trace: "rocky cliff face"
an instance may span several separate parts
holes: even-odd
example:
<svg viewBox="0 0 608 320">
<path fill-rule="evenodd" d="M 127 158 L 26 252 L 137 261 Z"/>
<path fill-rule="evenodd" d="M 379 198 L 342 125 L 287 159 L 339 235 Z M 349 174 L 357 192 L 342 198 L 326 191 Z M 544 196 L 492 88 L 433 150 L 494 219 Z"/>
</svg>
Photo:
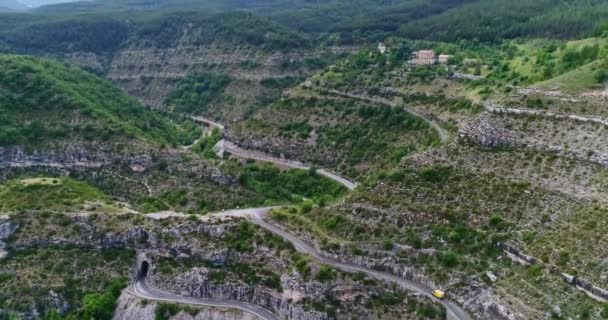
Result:
<svg viewBox="0 0 608 320">
<path fill-rule="evenodd" d="M 9 216 L 0 216 L 0 259 L 1 259 L 6 256 L 7 253 L 5 249 L 6 247 L 4 240 L 8 239 L 16 230 L 17 229 L 17 225 L 12 222 Z"/>
<path fill-rule="evenodd" d="M 147 282 L 150 286 L 166 291 L 188 296 L 216 298 L 243 301 L 262 306 L 287 319 L 308 320 L 329 319 L 324 309 L 337 311 L 341 319 L 356 318 L 373 319 L 416 319 L 416 312 L 410 311 L 411 303 L 419 307 L 423 304 L 439 309 L 428 300 L 394 287 L 381 285 L 374 282 L 369 283 L 336 273 L 331 280 L 315 280 L 313 276 L 321 266 L 309 260 L 310 275 L 305 277 L 296 271 L 291 264 L 290 251 L 270 248 L 258 239 L 267 237 L 262 230 L 257 230 L 252 244 L 253 252 L 239 252 L 231 247 L 231 240 L 240 225 L 240 221 L 229 221 L 213 223 L 196 221 L 183 218 L 173 218 L 160 220 L 146 219 L 133 215 L 112 216 L 100 214 L 75 214 L 45 215 L 44 224 L 39 224 L 39 214 L 24 213 L 11 219 L 23 226 L 11 238 L 9 245 L 15 250 L 33 248 L 55 248 L 63 246 L 79 247 L 85 250 L 89 248 L 134 248 L 153 266 L 148 272 Z M 125 292 L 120 301 L 115 319 L 153 319 L 154 302 L 140 303 Z M 281 277 L 276 287 L 262 283 L 252 284 L 238 275 L 239 269 L 243 264 L 263 273 L 269 271 Z M 221 318 L 224 311 L 204 310 L 198 313 L 178 315 L 175 319 L 206 319 Z M 386 295 L 395 295 L 408 303 L 387 305 L 380 310 L 368 307 Z M 211 276 L 211 271 L 215 275 L 220 272 L 226 275 L 221 281 Z M 240 317 L 227 312 L 227 319 Z"/>
<path fill-rule="evenodd" d="M 555 152 L 563 156 L 591 162 L 608 168 L 608 153 L 606 135 L 597 133 L 606 131 L 605 125 L 595 122 L 564 118 L 547 117 L 536 115 L 520 114 L 514 115 L 496 114 L 485 112 L 477 119 L 459 129 L 459 137 L 477 144 L 493 148 L 503 146 L 524 147 L 549 152 Z"/>
<path fill-rule="evenodd" d="M 98 168 L 104 165 L 110 164 L 116 161 L 123 161 L 134 167 L 146 167 L 151 165 L 152 161 L 152 150 L 144 151 L 138 154 L 121 154 L 105 148 L 80 145 L 71 145 L 51 150 L 25 150 L 19 146 L 13 147 L 0 147 L 0 168 L 20 168 L 41 166 L 70 169 L 71 168 Z"/>
<path fill-rule="evenodd" d="M 316 67 L 306 62 L 314 59 L 332 57 L 357 50 L 353 47 L 333 47 L 325 49 L 278 51 L 267 51 L 252 47 L 188 46 L 180 46 L 173 48 L 164 49 L 154 48 L 128 48 L 117 53 L 109 64 L 106 77 L 116 83 L 128 93 L 138 98 L 143 102 L 152 106 L 160 107 L 169 93 L 174 89 L 178 81 L 190 73 L 199 72 L 211 72 L 228 74 L 233 79 L 257 82 L 264 79 L 307 75 L 314 71 Z M 90 57 L 84 57 L 72 56 L 69 60 L 87 65 L 90 63 L 97 64 L 97 60 Z"/>
<path fill-rule="evenodd" d="M 345 244 L 328 249 L 323 247 L 319 242 L 304 233 L 299 233 L 298 237 L 306 240 L 313 245 L 326 256 L 335 260 L 354 265 L 361 266 L 395 275 L 424 285 L 430 288 L 447 288 L 449 297 L 464 307 L 474 318 L 483 319 L 488 315 L 490 319 L 511 320 L 522 320 L 528 318 L 504 302 L 503 298 L 496 294 L 493 288 L 484 283 L 479 279 L 471 279 L 456 275 L 443 282 L 439 283 L 424 274 L 424 270 L 410 265 L 398 256 L 396 252 L 407 253 L 407 257 L 431 256 L 439 254 L 433 249 L 417 249 L 408 246 L 396 245 L 390 250 L 383 249 L 381 244 L 359 244 L 355 247 L 366 254 L 360 255 L 353 255 L 353 247 Z"/>
<path fill-rule="evenodd" d="M 69 223 L 78 233 L 57 233 L 54 225 L 36 234 L 29 234 L 26 229 L 10 244 L 13 249 L 19 250 L 31 247 L 72 246 L 82 247 L 115 248 L 129 247 L 144 250 L 151 255 L 184 256 L 212 262 L 217 265 L 224 265 L 228 259 L 239 259 L 237 255 L 232 254 L 225 246 L 215 242 L 229 230 L 234 227 L 234 223 L 215 224 L 193 223 L 185 223 L 168 226 L 163 226 L 167 223 L 151 220 L 141 226 L 135 226 L 128 223 L 115 226 L 114 230 L 105 230 L 102 226 L 113 223 L 103 217 L 81 214 L 67 216 Z M 290 303 L 290 298 L 279 293 L 267 289 L 235 284 L 213 284 L 209 281 L 207 268 L 195 268 L 190 271 L 175 278 L 168 282 L 162 282 L 159 278 L 149 277 L 149 281 L 153 286 L 169 291 L 191 296 L 244 301 L 270 309 L 285 318 L 300 320 L 317 320 L 326 319 L 324 313 L 304 310 L 301 306 Z M 137 300 L 125 293 L 120 302 L 114 319 L 154 319 L 154 305 L 129 305 Z M 241 318 L 242 313 L 211 309 L 190 317 L 194 319 L 203 319 L 216 318 L 220 319 Z M 309 296 L 312 291 L 320 298 L 327 288 L 312 289 L 312 286 L 291 281 L 292 279 L 284 278 L 285 285 L 291 288 L 306 288 L 298 297 Z M 7 217 L 0 222 L 0 240 L 7 237 L 15 230 L 15 224 Z M 179 315 L 174 319 L 188 319 L 186 314 Z"/>
<path fill-rule="evenodd" d="M 68 245 L 86 248 L 90 247 L 99 248 L 118 248 L 127 247 L 144 250 L 153 250 L 170 253 L 176 255 L 180 254 L 197 257 L 203 260 L 214 261 L 221 264 L 227 259 L 228 251 L 223 247 L 215 248 L 209 247 L 208 242 L 210 238 L 218 238 L 234 227 L 235 223 L 215 224 L 206 224 L 184 223 L 168 224 L 149 219 L 144 223 L 132 223 L 138 217 L 131 215 L 119 216 L 112 216 L 84 214 L 69 214 L 57 218 L 68 219 L 64 222 L 75 227 L 79 232 L 57 232 L 57 225 L 51 223 L 32 234 L 27 227 L 17 234 L 15 239 L 10 246 L 18 250 L 34 246 L 40 246 L 44 247 L 62 245 Z M 36 219 L 36 212 L 30 215 L 18 217 L 20 219 Z"/>
<path fill-rule="evenodd" d="M 205 268 L 193 268 L 186 273 L 181 274 L 170 283 L 163 282 L 159 279 L 151 275 L 149 282 L 155 287 L 171 291 L 183 295 L 204 298 L 211 298 L 240 301 L 246 302 L 263 307 L 274 312 L 281 318 L 297 320 L 321 320 L 328 319 L 326 314 L 318 311 L 306 310 L 300 305 L 289 303 L 294 300 L 286 294 L 282 294 L 267 289 L 248 286 L 237 286 L 233 284 L 215 284 L 209 281 L 209 271 Z M 281 286 L 290 289 L 289 293 L 298 297 L 322 298 L 329 288 L 319 283 L 312 282 L 304 282 L 300 277 L 290 277 L 284 274 L 281 280 Z"/>
</svg>

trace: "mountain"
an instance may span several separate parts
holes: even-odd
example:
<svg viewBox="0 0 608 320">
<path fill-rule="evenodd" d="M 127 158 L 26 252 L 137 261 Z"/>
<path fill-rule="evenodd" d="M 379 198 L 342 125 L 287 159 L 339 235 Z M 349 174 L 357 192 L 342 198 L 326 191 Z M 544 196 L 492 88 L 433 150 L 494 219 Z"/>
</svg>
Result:
<svg viewBox="0 0 608 320">
<path fill-rule="evenodd" d="M 0 51 L 53 57 L 79 65 L 114 82 L 129 94 L 140 99 L 143 103 L 157 107 L 163 107 L 166 99 L 183 78 L 200 73 L 211 73 L 230 76 L 232 85 L 227 88 L 228 94 L 251 105 L 256 104 L 255 97 L 280 94 L 279 89 L 262 85 L 261 80 L 281 79 L 285 83 L 292 83 L 328 64 L 339 56 L 356 48 L 350 47 L 320 47 L 308 35 L 296 32 L 266 18 L 242 12 L 209 14 L 200 12 L 158 13 L 145 12 L 132 15 L 123 13 L 108 15 L 71 15 L 60 17 L 54 15 L 42 16 L 31 14 L 7 15 L 5 20 L 0 19 L 0 35 Z M 198 106 L 190 111 L 198 111 L 205 106 Z"/>
<path fill-rule="evenodd" d="M 48 5 L 58 4 L 75 2 L 80 1 L 88 1 L 86 0 L 18 0 L 20 3 L 28 7 L 33 8 Z"/>
<path fill-rule="evenodd" d="M 365 39 L 375 41 L 390 35 L 398 35 L 412 38 L 441 40 L 476 39 L 483 41 L 494 41 L 505 38 L 540 36 L 552 36 L 562 38 L 570 38 L 588 35 L 604 23 L 603 19 L 608 12 L 608 5 L 602 0 L 577 1 L 559 0 L 545 0 L 531 1 L 521 0 L 505 2 L 498 0 L 438 0 L 434 1 L 414 0 L 390 0 L 384 1 L 362 0 L 332 0 L 328 1 L 282 0 L 248 1 L 236 0 L 226 1 L 210 0 L 206 1 L 184 0 L 113 0 L 109 1 L 78 2 L 44 7 L 40 12 L 51 13 L 91 13 L 128 11 L 137 12 L 197 11 L 210 12 L 246 11 L 261 16 L 266 16 L 294 30 L 315 34 L 334 33 L 333 39 L 348 43 Z"/>
<path fill-rule="evenodd" d="M 0 12 L 9 11 L 15 11 L 24 10 L 28 8 L 22 3 L 16 0 L 0 0 Z"/>
<path fill-rule="evenodd" d="M 150 111 L 122 93 L 110 83 L 77 68 L 68 66 L 55 61 L 15 55 L 2 55 L 0 59 L 0 89 L 3 93 L 0 99 L 0 112 L 2 116 L 0 124 L 3 129 L 0 134 L 0 147 L 11 147 L 18 146 L 39 149 L 51 149 L 55 145 L 64 143 L 105 144 L 140 141 L 144 143 L 169 144 L 185 144 L 193 141 L 197 134 L 195 127 L 179 127 L 157 113 Z"/>
<path fill-rule="evenodd" d="M 608 89 L 608 5 L 602 0 L 205 0 L 109 0 L 48 5 L 24 12 L 0 14 L 0 90 L 0 318 L 81 319 L 250 319 L 250 315 L 231 310 L 181 305 L 194 301 L 233 305 L 271 318 L 300 319 L 608 319 L 608 191 Z"/>
</svg>

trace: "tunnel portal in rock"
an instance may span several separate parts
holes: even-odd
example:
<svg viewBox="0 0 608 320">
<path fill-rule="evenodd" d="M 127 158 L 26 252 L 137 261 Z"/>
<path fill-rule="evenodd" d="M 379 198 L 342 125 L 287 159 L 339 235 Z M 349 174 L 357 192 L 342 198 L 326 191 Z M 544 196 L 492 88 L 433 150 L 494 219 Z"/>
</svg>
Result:
<svg viewBox="0 0 608 320">
<path fill-rule="evenodd" d="M 149 268 L 149 263 L 146 261 L 142 261 L 140 267 L 138 275 L 139 280 L 140 279 L 144 279 L 147 275 Z"/>
</svg>

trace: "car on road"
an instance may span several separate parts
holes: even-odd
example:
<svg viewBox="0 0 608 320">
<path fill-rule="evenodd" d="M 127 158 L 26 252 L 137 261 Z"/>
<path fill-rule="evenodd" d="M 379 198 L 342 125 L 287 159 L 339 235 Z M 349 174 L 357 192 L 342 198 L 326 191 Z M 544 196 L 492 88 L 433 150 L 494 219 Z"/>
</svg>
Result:
<svg viewBox="0 0 608 320">
<path fill-rule="evenodd" d="M 432 291 L 432 295 L 437 298 L 439 299 L 443 299 L 445 296 L 445 292 L 441 290 L 437 289 L 436 289 Z"/>
</svg>

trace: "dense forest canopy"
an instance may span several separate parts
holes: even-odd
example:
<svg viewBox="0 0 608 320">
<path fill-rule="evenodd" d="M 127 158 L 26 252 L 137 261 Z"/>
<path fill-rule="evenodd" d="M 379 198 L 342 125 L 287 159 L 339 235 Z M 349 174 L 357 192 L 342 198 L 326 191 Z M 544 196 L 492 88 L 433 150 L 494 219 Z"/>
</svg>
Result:
<svg viewBox="0 0 608 320">
<path fill-rule="evenodd" d="M 165 144 L 190 144 L 201 132 L 194 123 L 183 123 L 181 127 L 175 125 L 159 114 L 141 106 L 138 102 L 124 94 L 110 83 L 84 71 L 54 61 L 13 55 L 1 55 L 0 62 L 0 107 L 0 146 L 20 145 L 25 146 L 43 146 L 50 141 L 73 140 L 81 138 L 88 141 L 102 140 L 106 142 L 126 138 L 154 141 Z"/>
<path fill-rule="evenodd" d="M 23 13 L 5 13 L 0 15 L 0 50 L 4 46 L 15 52 L 35 52 L 41 48 L 62 52 L 67 50 L 99 52 L 115 50 L 131 35 L 141 36 L 162 47 L 172 45 L 184 30 L 184 25 L 191 24 L 207 31 L 190 40 L 194 43 L 208 43 L 214 39 L 225 39 L 229 42 L 242 42 L 252 45 L 264 45 L 274 48 L 290 48 L 309 44 L 305 38 L 328 44 L 344 44 L 374 42 L 392 35 L 415 39 L 454 41 L 463 39 L 495 42 L 505 38 L 534 37 L 579 38 L 594 34 L 603 25 L 608 14 L 608 3 L 600 0 L 515 0 L 511 1 L 493 0 L 339 0 L 321 1 L 299 0 L 274 0 L 256 1 L 234 0 L 225 1 L 215 0 L 199 1 L 189 0 L 111 0 L 107 1 L 88 1 L 47 6 Z M 234 14 L 235 11 L 244 11 L 250 14 Z M 226 16 L 217 14 L 223 12 L 233 12 Z"/>
<path fill-rule="evenodd" d="M 273 21 L 246 13 L 229 13 L 209 14 L 197 12 L 163 13 L 148 12 L 133 16 L 127 13 L 107 14 L 78 14 L 63 16 L 27 14 L 29 13 L 7 14 L 0 16 L 0 52 L 39 54 L 58 54 L 74 52 L 89 52 L 99 54 L 112 54 L 122 46 L 137 45 L 160 48 L 172 47 L 178 44 L 189 45 L 229 44 L 246 45 L 274 49 L 290 49 L 310 46 L 306 36 L 291 31 L 287 28 Z"/>
</svg>

